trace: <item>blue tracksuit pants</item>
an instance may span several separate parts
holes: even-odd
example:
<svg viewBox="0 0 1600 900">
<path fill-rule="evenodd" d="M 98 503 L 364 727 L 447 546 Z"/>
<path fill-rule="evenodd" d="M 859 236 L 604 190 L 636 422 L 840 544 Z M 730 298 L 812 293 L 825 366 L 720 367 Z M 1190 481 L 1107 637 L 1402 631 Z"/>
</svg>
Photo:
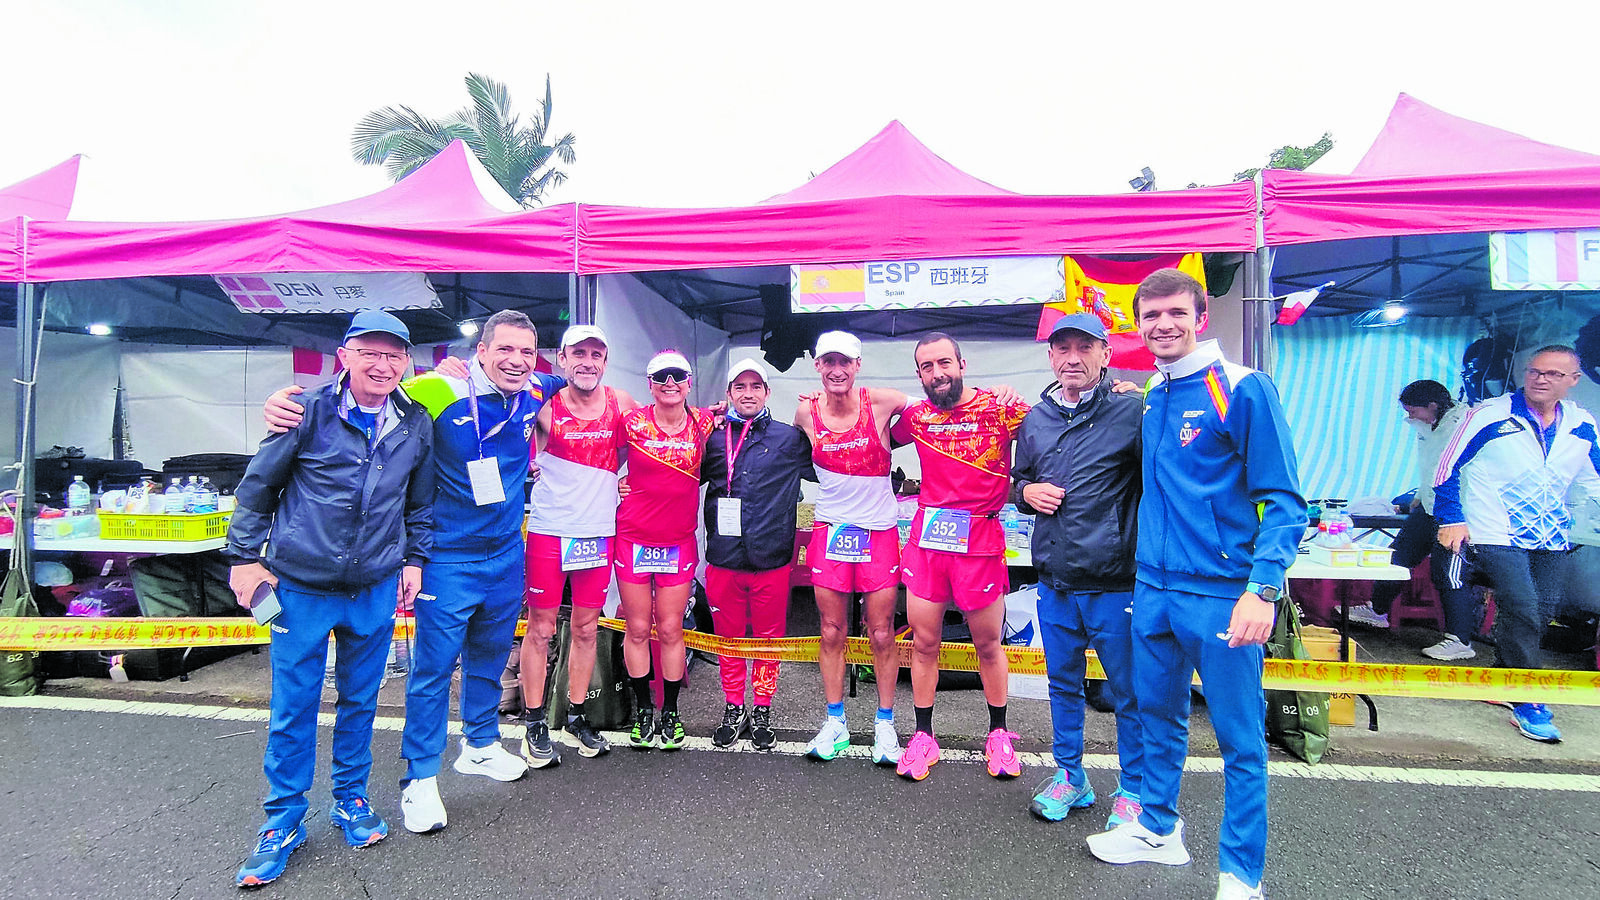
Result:
<svg viewBox="0 0 1600 900">
<path fill-rule="evenodd" d="M 1083 785 L 1087 779 L 1082 766 L 1085 703 L 1083 684 L 1086 668 L 1085 649 L 1092 645 L 1107 675 L 1108 694 L 1115 709 L 1121 789 L 1136 796 L 1141 796 L 1144 740 L 1133 691 L 1131 592 L 1059 592 L 1042 582 L 1038 586 L 1038 616 L 1047 667 L 1053 731 L 1053 756 L 1058 767 L 1067 771 L 1074 785 Z"/>
<path fill-rule="evenodd" d="M 1178 818 L 1177 802 L 1188 745 L 1191 676 L 1198 670 L 1224 764 L 1224 807 L 1219 844 L 1219 869 L 1251 885 L 1260 883 L 1264 866 L 1267 830 L 1267 750 L 1265 736 L 1265 702 L 1261 684 L 1265 649 L 1259 645 L 1230 648 L 1225 637 L 1237 597 L 1213 597 L 1155 588 L 1141 582 L 1136 585 L 1133 610 L 1133 650 L 1136 695 L 1145 738 L 1141 824 L 1158 834 L 1171 834 Z"/>
<path fill-rule="evenodd" d="M 281 577 L 277 590 L 282 612 L 274 624 L 270 652 L 272 679 L 269 732 L 263 763 L 268 789 L 263 830 L 292 828 L 301 822 L 309 808 L 306 796 L 315 775 L 317 730 L 330 633 L 336 641 L 336 716 L 332 737 L 331 788 L 334 798 L 366 797 L 372 761 L 371 743 L 377 698 L 392 636 L 399 573 L 376 584 L 353 592 L 328 592 L 309 588 Z"/>
<path fill-rule="evenodd" d="M 483 747 L 499 739 L 500 677 L 506 665 L 524 595 L 524 549 L 519 541 L 506 551 L 489 558 L 463 561 L 432 561 L 424 567 L 421 589 L 415 604 L 416 631 L 407 696 L 407 714 L 402 740 L 402 755 L 408 763 L 404 781 L 437 776 L 447 741 L 450 685 L 458 658 L 462 666 L 461 711 L 464 734 L 470 746 Z"/>
</svg>

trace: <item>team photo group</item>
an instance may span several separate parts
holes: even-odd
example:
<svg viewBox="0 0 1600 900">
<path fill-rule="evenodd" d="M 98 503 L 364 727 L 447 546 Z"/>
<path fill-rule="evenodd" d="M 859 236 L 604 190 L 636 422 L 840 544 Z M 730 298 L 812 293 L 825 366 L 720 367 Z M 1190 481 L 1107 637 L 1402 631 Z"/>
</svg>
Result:
<svg viewBox="0 0 1600 900">
<path fill-rule="evenodd" d="M 610 348 L 596 325 L 568 327 L 555 357 L 562 376 L 538 372 L 538 333 L 523 313 L 499 312 L 484 323 L 474 355 L 413 377 L 407 325 L 382 310 L 356 313 L 337 353 L 342 371 L 329 386 L 279 391 L 265 403 L 269 432 L 240 484 L 228 538 L 232 588 L 242 606 L 276 602 L 271 648 L 272 690 L 263 823 L 235 882 L 245 888 L 275 881 L 306 837 L 326 661 L 332 636 L 337 703 L 331 742 L 332 822 L 352 847 L 371 847 L 389 833 L 369 794 L 374 719 L 398 606 L 416 617 L 405 704 L 399 813 L 409 832 L 439 832 L 449 821 L 439 775 L 448 751 L 454 772 L 508 782 L 558 762 L 565 747 L 592 758 L 612 748 L 585 716 L 601 614 L 614 581 L 626 627 L 621 649 L 636 711 L 625 739 L 633 749 L 678 750 L 688 739 L 678 707 L 686 669 L 683 623 L 704 545 L 704 586 L 719 636 L 784 637 L 802 481 L 814 481 L 815 520 L 805 554 L 820 620 L 821 723 L 805 754 L 824 762 L 869 739 L 872 761 L 916 782 L 927 778 L 942 754 L 933 722 L 943 621 L 952 603 L 969 625 L 988 711 L 983 757 L 995 779 L 1023 773 L 1007 718 L 1007 663 L 1002 647 L 1008 578 L 1001 510 L 1008 501 L 1035 518 L 1031 554 L 1038 573 L 1038 616 L 1048 673 L 1055 771 L 1030 797 L 1032 814 L 1053 822 L 1098 802 L 1083 765 L 1086 649 L 1104 665 L 1120 764 L 1103 831 L 1087 837 L 1087 852 L 1108 863 L 1189 863 L 1177 801 L 1187 751 L 1192 676 L 1198 671 L 1223 760 L 1225 804 L 1218 844 L 1218 898 L 1260 898 L 1267 836 L 1267 754 L 1261 674 L 1278 598 L 1307 522 L 1292 444 L 1276 389 L 1266 375 L 1226 360 L 1215 340 L 1201 340 L 1209 298 L 1194 277 L 1170 268 L 1148 276 L 1134 295 L 1135 324 L 1158 369 L 1143 388 L 1112 380 L 1107 326 L 1089 313 L 1061 317 L 1044 347 L 1054 382 L 1031 405 L 1008 386 L 974 387 L 956 339 L 934 332 L 919 339 L 912 360 L 926 398 L 857 384 L 863 343 L 844 331 L 822 333 L 813 353 L 821 388 L 803 396 L 792 424 L 773 419 L 769 369 L 751 357 L 730 366 L 722 404 L 691 406 L 692 362 L 676 350 L 662 350 L 645 364 L 647 400 L 603 383 Z M 726 705 L 712 744 L 772 750 L 778 662 L 723 657 L 720 674 Z M 877 713 L 868 737 L 845 720 L 846 637 L 856 594 L 876 668 Z M 566 713 L 554 722 L 545 710 L 547 659 L 564 595 L 571 594 Z M 501 744 L 501 676 L 524 614 L 519 674 L 524 705 L 520 748 Z M 889 454 L 904 443 L 916 446 L 922 483 L 904 547 Z M 910 670 L 915 722 L 903 729 L 893 716 L 899 664 L 894 624 L 902 590 L 913 647 Z M 451 686 L 459 666 L 461 740 L 448 748 Z"/>
</svg>

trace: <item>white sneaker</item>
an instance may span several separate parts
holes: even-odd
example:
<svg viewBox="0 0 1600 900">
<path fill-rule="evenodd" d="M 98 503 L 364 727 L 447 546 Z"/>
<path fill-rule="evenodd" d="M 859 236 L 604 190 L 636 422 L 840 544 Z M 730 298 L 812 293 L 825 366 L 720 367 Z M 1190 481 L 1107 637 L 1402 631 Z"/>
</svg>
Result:
<svg viewBox="0 0 1600 900">
<path fill-rule="evenodd" d="M 528 768 L 526 761 L 508 751 L 497 741 L 481 748 L 471 747 L 464 736 L 460 742 L 461 752 L 454 764 L 454 770 L 463 775 L 481 775 L 503 782 L 515 781 L 523 776 Z"/>
<path fill-rule="evenodd" d="M 1445 634 L 1443 640 L 1422 650 L 1423 655 L 1436 660 L 1447 661 L 1470 659 L 1476 657 L 1476 651 L 1469 645 L 1459 640 L 1455 635 Z"/>
<path fill-rule="evenodd" d="M 828 716 L 821 729 L 807 747 L 806 754 L 810 758 L 826 761 L 834 758 L 849 747 L 850 739 L 848 728 L 844 719 Z"/>
<path fill-rule="evenodd" d="M 1349 621 L 1354 624 L 1381 629 L 1389 628 L 1389 616 L 1385 614 L 1378 614 L 1371 604 L 1363 604 L 1349 608 L 1348 615 Z"/>
<path fill-rule="evenodd" d="M 1264 896 L 1259 885 L 1252 887 L 1247 885 L 1236 876 L 1230 873 L 1221 873 L 1219 877 L 1219 884 L 1215 900 L 1264 900 Z"/>
<path fill-rule="evenodd" d="M 420 834 L 441 830 L 447 826 L 447 814 L 440 796 L 436 776 L 411 781 L 403 788 L 401 803 L 404 826 L 409 831 Z"/>
<path fill-rule="evenodd" d="M 1186 865 L 1192 860 L 1182 841 L 1183 822 L 1178 820 L 1171 835 L 1158 835 L 1147 828 L 1136 818 L 1111 830 L 1088 836 L 1086 840 L 1091 853 L 1100 860 L 1115 864 L 1151 862 L 1172 866 Z"/>
<path fill-rule="evenodd" d="M 893 721 L 875 720 L 874 735 L 874 742 L 872 750 L 872 758 L 874 763 L 881 766 L 890 766 L 897 765 L 903 753 Z"/>
</svg>

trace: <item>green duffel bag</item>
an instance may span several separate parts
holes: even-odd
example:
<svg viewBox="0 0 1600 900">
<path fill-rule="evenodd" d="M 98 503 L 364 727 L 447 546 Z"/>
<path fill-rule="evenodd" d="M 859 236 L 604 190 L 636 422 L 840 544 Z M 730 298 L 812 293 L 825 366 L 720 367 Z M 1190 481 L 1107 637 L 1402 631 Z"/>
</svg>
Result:
<svg viewBox="0 0 1600 900">
<path fill-rule="evenodd" d="M 31 650 L 0 650 L 0 696 L 15 697 L 32 695 L 38 692 L 39 684 L 37 669 L 38 652 Z M 7 572 L 0 587 L 0 618 L 37 617 L 39 613 L 26 579 L 20 572 L 13 570 Z"/>
<path fill-rule="evenodd" d="M 1328 749 L 1330 730 L 1329 711 L 1330 695 L 1324 692 L 1267 690 L 1265 694 L 1266 706 L 1266 729 L 1268 738 L 1293 755 L 1311 764 L 1317 763 Z M 1278 600 L 1273 631 L 1265 646 L 1266 657 L 1272 659 L 1311 660 L 1302 640 L 1300 611 L 1293 601 L 1284 596 Z"/>
</svg>

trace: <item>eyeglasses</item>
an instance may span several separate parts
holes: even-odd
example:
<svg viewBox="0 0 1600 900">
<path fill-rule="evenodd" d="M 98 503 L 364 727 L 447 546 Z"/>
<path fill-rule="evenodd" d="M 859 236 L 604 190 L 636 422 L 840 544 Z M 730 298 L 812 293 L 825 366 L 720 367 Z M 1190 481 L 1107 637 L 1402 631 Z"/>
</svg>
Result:
<svg viewBox="0 0 1600 900">
<path fill-rule="evenodd" d="M 1574 377 L 1579 373 L 1570 373 L 1558 370 L 1542 370 L 1529 367 L 1524 371 L 1527 382 L 1557 381 L 1561 379 Z"/>
<path fill-rule="evenodd" d="M 409 360 L 409 355 L 401 352 L 381 351 L 359 348 L 345 348 L 354 351 L 362 361 L 369 363 L 375 363 L 381 360 L 397 364 L 401 364 Z"/>
<path fill-rule="evenodd" d="M 664 385 L 670 383 L 683 384 L 688 382 L 690 378 L 690 373 L 680 369 L 663 369 L 649 376 L 650 381 L 659 385 Z"/>
</svg>

